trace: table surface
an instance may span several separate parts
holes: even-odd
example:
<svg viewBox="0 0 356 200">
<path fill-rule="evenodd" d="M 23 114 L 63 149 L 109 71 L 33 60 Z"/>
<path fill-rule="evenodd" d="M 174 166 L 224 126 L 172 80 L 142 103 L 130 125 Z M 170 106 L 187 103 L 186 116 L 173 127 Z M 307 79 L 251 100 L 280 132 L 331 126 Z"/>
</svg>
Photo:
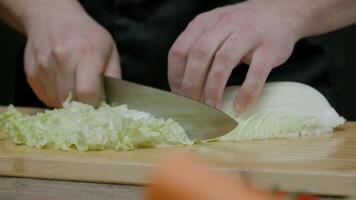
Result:
<svg viewBox="0 0 356 200">
<path fill-rule="evenodd" d="M 0 177 L 0 200 L 69 200 L 73 199 L 78 200 L 104 200 L 109 199 L 122 200 L 131 200 L 142 199 L 143 187 L 139 186 L 122 185 L 114 184 L 104 184 L 79 182 L 47 180 L 23 178 L 5 177 Z M 322 197 L 321 200 L 340 200 L 345 198 L 339 197 Z"/>
<path fill-rule="evenodd" d="M 142 199 L 143 188 L 139 186 L 135 186 L 111 184 L 103 184 L 80 182 L 46 180 L 36 179 L 6 177 L 0 177 L 0 200 L 69 200 L 73 199 L 78 200 L 98 200 L 113 199 L 118 200 L 122 199 L 127 200 L 131 200 Z"/>
</svg>

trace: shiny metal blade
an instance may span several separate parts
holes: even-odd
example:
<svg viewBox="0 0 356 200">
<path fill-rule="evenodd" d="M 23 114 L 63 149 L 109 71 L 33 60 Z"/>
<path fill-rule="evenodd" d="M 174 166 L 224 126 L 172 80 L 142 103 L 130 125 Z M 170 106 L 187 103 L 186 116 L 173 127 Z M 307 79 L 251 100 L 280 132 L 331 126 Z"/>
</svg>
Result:
<svg viewBox="0 0 356 200">
<path fill-rule="evenodd" d="M 165 91 L 149 87 L 110 77 L 104 77 L 104 85 L 106 96 L 106 100 L 110 105 L 114 106 L 123 104 L 127 104 L 130 109 L 134 109 L 151 113 L 154 116 L 166 119 L 171 118 L 178 122 L 186 131 L 190 140 L 197 141 L 214 138 L 221 136 L 229 132 L 237 126 L 237 122 L 227 115 L 219 110 L 194 100 Z"/>
</svg>

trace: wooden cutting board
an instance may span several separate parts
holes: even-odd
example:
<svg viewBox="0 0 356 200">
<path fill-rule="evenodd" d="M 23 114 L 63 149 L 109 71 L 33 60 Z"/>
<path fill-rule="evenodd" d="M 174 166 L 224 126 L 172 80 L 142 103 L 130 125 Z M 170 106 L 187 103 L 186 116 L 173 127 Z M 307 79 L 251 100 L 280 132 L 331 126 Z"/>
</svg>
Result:
<svg viewBox="0 0 356 200">
<path fill-rule="evenodd" d="M 216 142 L 183 147 L 141 149 L 128 152 L 117 152 L 109 150 L 104 151 L 82 152 L 74 150 L 67 152 L 48 149 L 35 149 L 20 145 L 15 145 L 8 141 L 0 140 L 0 175 L 65 180 L 114 183 L 125 184 L 146 184 L 151 172 L 160 162 L 164 158 L 176 150 L 193 153 L 210 162 L 212 168 L 230 173 L 237 178 L 241 175 L 261 186 L 266 187 L 278 186 L 282 189 L 295 192 L 299 191 L 330 195 L 356 195 L 356 122 L 349 122 L 335 131 L 333 135 L 325 136 L 315 136 L 298 139 L 281 139 L 257 141 L 233 142 Z M 25 112 L 35 112 L 38 110 L 26 109 Z M 0 112 L 5 109 L 0 107 Z"/>
</svg>

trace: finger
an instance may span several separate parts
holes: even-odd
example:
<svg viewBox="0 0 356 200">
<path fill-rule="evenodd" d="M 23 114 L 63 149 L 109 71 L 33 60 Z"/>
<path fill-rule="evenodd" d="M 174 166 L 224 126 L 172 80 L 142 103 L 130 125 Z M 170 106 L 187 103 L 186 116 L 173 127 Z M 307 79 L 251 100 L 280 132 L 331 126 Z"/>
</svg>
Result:
<svg viewBox="0 0 356 200">
<path fill-rule="evenodd" d="M 114 45 L 112 51 L 111 50 L 111 55 L 108 62 L 106 67 L 105 70 L 104 75 L 106 76 L 118 78 L 122 79 L 122 75 L 120 63 L 120 58 L 117 50 L 116 45 Z"/>
<path fill-rule="evenodd" d="M 75 93 L 78 101 L 96 106 L 99 104 L 101 97 L 101 75 L 103 71 L 105 63 L 98 55 L 91 55 L 87 55 L 82 57 L 78 65 L 76 73 L 76 80 Z"/>
<path fill-rule="evenodd" d="M 61 104 L 68 98 L 69 94 L 69 93 L 74 92 L 75 84 L 75 76 L 76 70 L 75 70 L 77 63 L 77 56 L 72 54 L 70 49 L 66 48 L 68 47 L 59 46 L 54 50 L 57 65 L 58 63 L 58 68 L 56 68 L 56 74 L 58 97 L 59 101 Z"/>
<path fill-rule="evenodd" d="M 203 88 L 206 78 L 208 72 L 215 53 L 222 44 L 228 37 L 230 33 L 230 30 L 224 27 L 217 27 L 203 34 L 193 46 L 190 51 L 189 54 L 186 68 L 185 69 L 183 79 L 181 84 L 180 93 L 181 94 L 196 100 L 200 100 Z"/>
<path fill-rule="evenodd" d="M 44 50 L 46 51 L 39 52 L 37 57 L 36 62 L 38 70 L 38 74 L 39 74 L 38 78 L 42 85 L 43 85 L 46 92 L 47 100 L 46 98 L 45 102 L 48 106 L 55 107 L 60 107 L 61 103 L 59 102 L 59 98 L 57 88 L 57 82 L 56 69 L 58 65 L 53 54 L 51 50 Z"/>
<path fill-rule="evenodd" d="M 267 46 L 261 46 L 256 49 L 253 53 L 251 63 L 245 80 L 241 87 L 238 95 L 235 100 L 234 107 L 237 112 L 244 112 L 249 107 L 254 104 L 258 97 L 260 95 L 266 80 L 273 67 L 275 67 L 275 56 L 272 49 Z"/>
<path fill-rule="evenodd" d="M 35 66 L 35 63 L 34 56 L 31 51 L 28 50 L 28 47 L 26 47 L 24 58 L 24 65 L 27 81 L 34 92 L 39 99 L 44 102 L 47 98 L 45 90 L 41 83 L 38 79 L 37 76 L 38 76 L 38 72 Z"/>
<path fill-rule="evenodd" d="M 179 93 L 180 89 L 181 83 L 184 73 L 187 62 L 189 52 L 191 48 L 199 37 L 201 35 L 212 26 L 218 19 L 214 16 L 204 13 L 199 15 L 194 19 L 180 35 L 174 43 L 171 48 L 169 52 L 168 59 L 168 78 L 170 86 L 173 92 Z"/>
<path fill-rule="evenodd" d="M 209 72 L 204 90 L 204 94 L 203 98 L 204 102 L 212 106 L 217 107 L 219 106 L 222 100 L 224 89 L 230 76 L 232 71 L 240 62 L 242 58 L 257 46 L 257 40 L 250 36 L 237 33 L 233 33 L 223 44 L 216 53 L 212 66 Z"/>
</svg>

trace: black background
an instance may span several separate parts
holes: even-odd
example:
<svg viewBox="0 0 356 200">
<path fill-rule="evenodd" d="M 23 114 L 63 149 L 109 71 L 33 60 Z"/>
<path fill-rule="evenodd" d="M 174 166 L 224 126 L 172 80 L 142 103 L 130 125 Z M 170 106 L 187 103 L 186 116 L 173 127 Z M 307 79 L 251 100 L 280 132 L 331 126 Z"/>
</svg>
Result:
<svg viewBox="0 0 356 200">
<path fill-rule="evenodd" d="M 24 46 L 26 40 L 23 36 L 10 28 L 6 25 L 0 22 L 0 105 L 8 105 L 14 101 L 14 80 L 15 67 L 21 52 L 21 50 Z M 344 29 L 345 41 L 345 70 L 342 90 L 337 100 L 337 106 L 336 108 L 339 113 L 349 120 L 356 120 L 356 81 L 354 77 L 356 76 L 356 26 L 352 26 Z"/>
</svg>

